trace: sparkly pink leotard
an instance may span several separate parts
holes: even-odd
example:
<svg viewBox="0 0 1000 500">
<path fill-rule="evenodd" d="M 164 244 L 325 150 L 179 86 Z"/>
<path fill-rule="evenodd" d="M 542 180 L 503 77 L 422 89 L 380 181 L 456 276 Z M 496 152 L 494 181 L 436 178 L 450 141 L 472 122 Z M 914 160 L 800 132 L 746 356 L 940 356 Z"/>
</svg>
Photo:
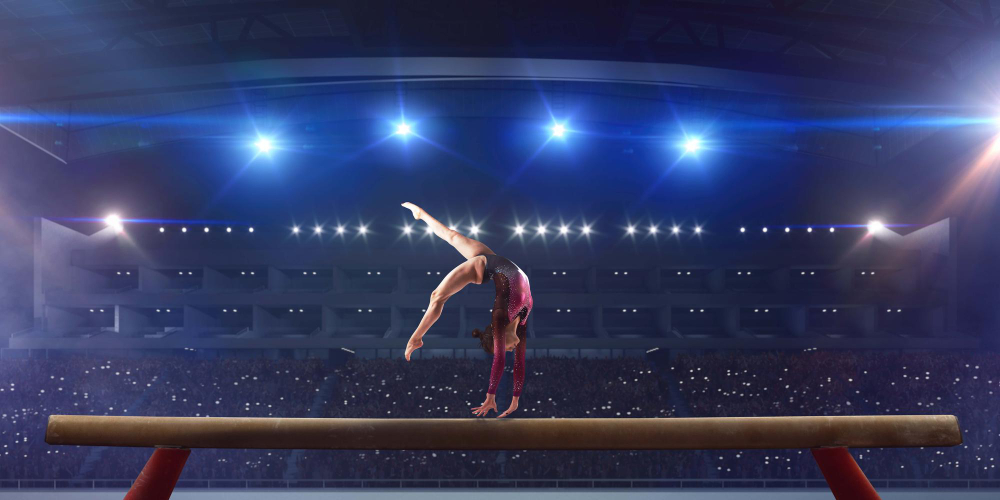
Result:
<svg viewBox="0 0 1000 500">
<path fill-rule="evenodd" d="M 523 387 L 525 368 L 526 322 L 533 305 L 528 278 L 523 271 L 508 259 L 495 255 L 486 255 L 486 265 L 482 285 L 491 280 L 495 283 L 496 295 L 493 311 L 492 322 L 494 345 L 494 355 L 488 393 L 495 394 L 505 366 L 505 329 L 512 321 L 518 321 L 517 334 L 520 339 L 515 351 L 515 360 L 513 372 L 514 379 L 513 396 L 519 397 Z"/>
</svg>

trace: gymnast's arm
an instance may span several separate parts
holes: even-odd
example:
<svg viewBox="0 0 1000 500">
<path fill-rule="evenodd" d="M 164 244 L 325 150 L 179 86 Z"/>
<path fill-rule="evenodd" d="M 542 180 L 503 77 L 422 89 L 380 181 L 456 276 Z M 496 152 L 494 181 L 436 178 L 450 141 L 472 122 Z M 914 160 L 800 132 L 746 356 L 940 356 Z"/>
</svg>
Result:
<svg viewBox="0 0 1000 500">
<path fill-rule="evenodd" d="M 503 309 L 499 309 L 495 307 L 495 311 L 493 315 L 492 325 L 494 346 L 493 353 L 493 359 L 489 384 L 486 399 L 481 407 L 473 408 L 474 414 L 478 416 L 485 416 L 490 409 L 496 411 L 495 394 L 504 370 L 506 345 L 505 330 L 508 322 L 504 320 Z"/>
<path fill-rule="evenodd" d="M 513 371 L 513 396 L 509 408 L 503 413 L 497 417 L 502 418 L 508 415 L 517 409 L 520 396 L 523 388 L 525 375 L 526 336 L 527 335 L 519 335 L 520 341 L 516 348 L 515 359 Z M 518 334 L 522 333 L 523 325 L 518 326 Z"/>
</svg>

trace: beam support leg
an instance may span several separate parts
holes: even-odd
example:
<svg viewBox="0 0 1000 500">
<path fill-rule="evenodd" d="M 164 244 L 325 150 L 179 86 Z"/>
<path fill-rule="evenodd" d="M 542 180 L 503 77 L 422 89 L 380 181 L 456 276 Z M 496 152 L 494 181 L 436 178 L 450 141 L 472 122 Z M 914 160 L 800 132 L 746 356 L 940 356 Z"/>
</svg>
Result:
<svg viewBox="0 0 1000 500">
<path fill-rule="evenodd" d="M 815 448 L 811 449 L 812 454 L 823 474 L 836 500 L 880 500 L 879 496 L 846 447 L 831 447 L 829 448 Z"/>
<path fill-rule="evenodd" d="M 164 448 L 158 448 L 153 453 L 126 495 L 123 500 L 165 500 L 169 499 L 190 453 L 190 449 Z"/>
</svg>

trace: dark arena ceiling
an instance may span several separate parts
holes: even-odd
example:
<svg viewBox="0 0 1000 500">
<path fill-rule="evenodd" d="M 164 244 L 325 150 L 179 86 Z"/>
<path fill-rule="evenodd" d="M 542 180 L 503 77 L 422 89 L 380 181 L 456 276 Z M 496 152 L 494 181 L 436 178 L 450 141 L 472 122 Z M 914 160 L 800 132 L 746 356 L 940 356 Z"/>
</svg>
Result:
<svg viewBox="0 0 1000 500">
<path fill-rule="evenodd" d="M 788 0 L 500 2 L 422 1 L 0 0 L 0 125 L 64 162 L 89 156 L 185 138 L 182 132 L 152 130 L 143 117 L 187 114 L 238 102 L 284 100 L 290 95 L 329 94 L 333 84 L 354 92 L 391 92 L 391 86 L 421 84 L 443 88 L 442 92 L 464 91 L 469 98 L 486 84 L 517 87 L 516 81 L 546 82 L 545 91 L 572 94 L 647 98 L 663 91 L 633 87 L 670 88 L 675 102 L 759 116 L 767 105 L 796 109 L 801 120 L 860 119 L 872 122 L 867 133 L 841 135 L 818 128 L 808 138 L 774 145 L 794 151 L 827 155 L 836 149 L 835 158 L 868 165 L 883 164 L 939 130 L 936 126 L 911 127 L 907 122 L 930 122 L 944 106 L 977 106 L 983 79 L 993 63 L 1000 3 L 993 0 Z M 498 111 L 453 103 L 449 115 L 490 117 Z M 738 95 L 768 96 L 771 101 L 752 110 L 737 109 Z M 81 108 L 94 116 L 128 116 L 113 124 L 80 122 Z M 612 117 L 591 117 L 604 122 L 639 120 L 640 116 Z M 133 137 L 121 131 L 128 123 L 144 129 Z M 113 141 L 100 135 L 114 128 Z M 774 138 L 753 138 L 760 143 L 774 143 Z"/>
<path fill-rule="evenodd" d="M 502 2 L 424 1 L 100 0 L 0 0 L 0 56 L 6 72 L 31 78 L 143 67 L 170 67 L 223 61 L 328 57 L 387 57 L 432 56 L 548 58 L 672 63 L 892 85 L 915 75 L 925 82 L 959 80 L 975 73 L 990 55 L 998 30 L 992 0 L 783 0 Z"/>
</svg>

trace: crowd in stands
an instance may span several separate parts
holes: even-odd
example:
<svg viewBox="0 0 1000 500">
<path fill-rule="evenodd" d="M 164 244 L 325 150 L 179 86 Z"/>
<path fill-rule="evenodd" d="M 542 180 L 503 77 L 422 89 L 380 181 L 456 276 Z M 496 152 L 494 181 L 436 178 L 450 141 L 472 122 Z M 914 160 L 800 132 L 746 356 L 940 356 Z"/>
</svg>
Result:
<svg viewBox="0 0 1000 500">
<path fill-rule="evenodd" d="M 855 458 L 870 477 L 907 479 L 998 478 L 996 467 L 1000 438 L 1000 402 L 994 392 L 1000 392 L 1000 358 L 994 353 L 913 352 L 907 353 L 819 351 L 793 353 L 678 355 L 669 368 L 694 416 L 954 414 L 958 416 L 965 443 L 955 448 L 855 450 Z M 742 451 L 715 454 L 715 467 L 721 477 L 797 477 L 804 470 L 818 477 L 818 469 L 811 459 L 801 460 L 799 451 L 774 452 Z"/>
<path fill-rule="evenodd" d="M 883 479 L 994 479 L 1000 429 L 1000 404 L 992 391 L 1000 390 L 1000 357 L 990 352 L 811 351 L 679 353 L 671 357 L 599 359 L 528 358 L 526 383 L 517 411 L 509 418 L 743 416 L 885 414 L 958 414 L 965 444 L 943 449 L 855 449 L 853 454 L 869 477 Z M 61 359 L 0 359 L 0 479 L 134 479 L 150 454 L 148 449 L 49 446 L 44 443 L 45 422 L 49 414 L 288 417 L 437 417 L 472 418 L 470 409 L 483 401 L 488 383 L 490 360 L 457 358 L 420 359 L 409 363 L 399 359 L 352 359 L 344 363 L 315 360 L 144 358 L 96 358 L 80 356 Z M 496 480 L 515 479 L 822 478 L 807 450 L 739 451 L 546 452 L 209 450 L 193 450 L 181 479 L 465 479 Z M 504 412 L 510 401 L 510 363 L 497 395 L 497 409 Z"/>
</svg>

